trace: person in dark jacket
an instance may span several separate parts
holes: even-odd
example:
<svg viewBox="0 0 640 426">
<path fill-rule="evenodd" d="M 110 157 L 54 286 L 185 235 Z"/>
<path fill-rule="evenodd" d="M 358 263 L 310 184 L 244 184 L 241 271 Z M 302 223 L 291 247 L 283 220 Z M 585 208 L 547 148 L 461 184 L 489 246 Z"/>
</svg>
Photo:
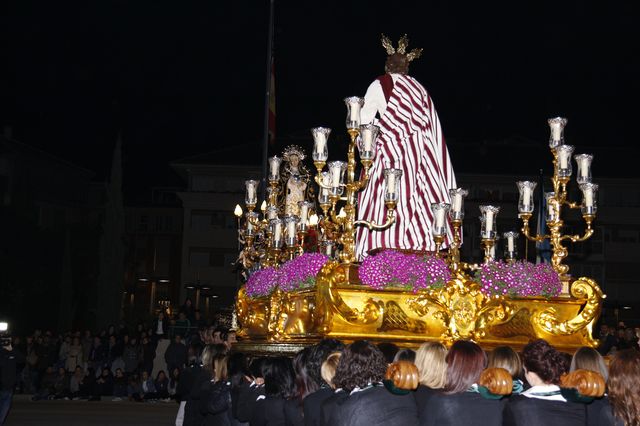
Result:
<svg viewBox="0 0 640 426">
<path fill-rule="evenodd" d="M 227 380 L 227 358 L 225 354 L 219 354 L 213 359 L 212 374 L 212 378 L 208 383 L 204 383 L 201 389 L 201 395 L 199 405 L 200 411 L 205 417 L 203 426 L 231 426 L 232 422 L 231 399 L 231 389 L 230 384 Z"/>
<path fill-rule="evenodd" d="M 627 349 L 616 353 L 612 359 L 609 368 L 609 376 L 607 385 L 608 395 L 603 404 L 601 404 L 599 413 L 594 413 L 594 418 L 588 418 L 588 425 L 609 426 L 627 426 L 640 424 L 640 406 L 637 401 L 638 397 L 637 387 L 640 380 L 640 352 L 635 349 Z"/>
<path fill-rule="evenodd" d="M 249 426 L 246 421 L 242 422 L 237 419 L 238 415 L 238 404 L 239 396 L 243 390 L 249 387 L 251 382 L 251 375 L 247 363 L 247 358 L 245 354 L 237 352 L 230 355 L 227 362 L 228 378 L 230 385 L 231 402 L 232 406 L 231 426 Z"/>
<path fill-rule="evenodd" d="M 0 425 L 4 424 L 6 418 L 10 409 L 14 390 L 16 383 L 16 364 L 20 362 L 25 362 L 25 358 L 16 351 L 15 352 L 10 342 L 0 349 Z"/>
<path fill-rule="evenodd" d="M 234 417 L 238 422 L 247 424 L 251 419 L 259 397 L 265 395 L 263 370 L 267 359 L 262 356 L 253 360 L 250 365 L 249 369 L 251 381 L 246 386 L 243 382 L 232 391 L 232 412 Z"/>
<path fill-rule="evenodd" d="M 521 394 L 510 397 L 504 413 L 504 426 L 539 426 L 551 424 L 561 426 L 575 426 L 586 425 L 586 408 L 584 404 L 580 403 L 567 402 L 561 394 L 559 385 L 561 375 L 569 371 L 563 355 L 545 341 L 541 339 L 532 342 L 525 346 L 522 353 L 525 377 L 531 387 Z"/>
<path fill-rule="evenodd" d="M 266 360 L 264 366 L 265 396 L 259 397 L 252 414 L 252 418 L 250 422 L 251 426 L 301 426 L 304 424 L 296 397 L 296 391 L 295 374 L 291 360 L 286 357 L 275 357 Z"/>
<path fill-rule="evenodd" d="M 384 355 L 378 347 L 367 341 L 361 340 L 353 343 L 346 348 L 339 362 L 333 379 L 335 386 L 345 391 L 348 395 L 338 403 L 325 421 L 329 424 L 336 426 L 372 426 L 395 425 L 411 426 L 418 424 L 418 415 L 413 395 L 409 393 L 396 394 L 392 393 L 382 384 L 387 368 L 387 363 Z"/>
<path fill-rule="evenodd" d="M 212 344 L 206 346 L 202 353 L 202 363 L 198 366 L 193 368 L 189 380 L 191 383 L 186 383 L 188 391 L 185 401 L 183 426 L 201 426 L 205 420 L 205 416 L 200 410 L 200 406 L 201 391 L 204 385 L 212 379 L 213 375 L 213 360 L 219 355 L 226 355 L 227 349 L 223 344 Z"/>
<path fill-rule="evenodd" d="M 187 361 L 187 354 L 188 350 L 186 346 L 183 342 L 181 334 L 175 334 L 174 341 L 169 344 L 165 353 L 165 360 L 167 364 L 168 371 L 172 371 L 176 368 L 183 369 Z"/>
<path fill-rule="evenodd" d="M 169 386 L 169 380 L 166 375 L 166 374 L 162 369 L 158 373 L 154 382 L 154 385 L 158 400 L 159 399 L 168 399 L 169 397 L 168 384 Z"/>
<path fill-rule="evenodd" d="M 436 393 L 427 399 L 426 405 L 420 407 L 420 426 L 501 426 L 504 406 L 504 401 L 495 399 L 487 399 L 477 392 L 477 383 L 483 370 L 487 367 L 487 357 L 483 350 L 476 344 L 470 341 L 456 341 L 450 349 L 445 358 L 447 365 L 445 386 L 442 391 Z"/>
<path fill-rule="evenodd" d="M 441 342 L 426 342 L 421 345 L 416 352 L 415 365 L 417 366 L 419 374 L 419 385 L 414 394 L 419 415 L 420 418 L 428 414 L 421 409 L 427 405 L 428 400 L 445 386 L 446 380 L 447 365 L 445 360 L 447 353 L 446 347 Z"/>
<path fill-rule="evenodd" d="M 335 387 L 333 384 L 333 380 L 337 366 L 339 362 L 342 352 L 334 352 L 328 356 L 321 366 L 321 375 L 324 383 L 319 389 L 305 397 L 303 401 L 303 406 L 305 426 L 319 426 L 322 421 L 322 409 L 323 403 L 334 395 L 335 391 Z"/>
</svg>

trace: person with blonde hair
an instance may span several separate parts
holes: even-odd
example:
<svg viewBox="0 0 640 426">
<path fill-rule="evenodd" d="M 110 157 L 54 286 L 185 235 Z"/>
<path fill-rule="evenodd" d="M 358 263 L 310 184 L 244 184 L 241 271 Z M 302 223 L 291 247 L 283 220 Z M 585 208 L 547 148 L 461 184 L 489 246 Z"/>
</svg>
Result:
<svg viewBox="0 0 640 426">
<path fill-rule="evenodd" d="M 439 342 L 427 342 L 422 344 L 416 352 L 415 364 L 419 372 L 419 380 L 420 384 L 414 394 L 419 415 L 423 414 L 421 408 L 425 406 L 430 398 L 436 391 L 443 388 L 446 382 L 446 373 L 447 365 L 445 359 L 447 352 L 446 346 Z"/>
<path fill-rule="evenodd" d="M 608 370 L 603 357 L 599 352 L 592 348 L 588 347 L 580 347 L 572 357 L 570 368 L 570 372 L 580 369 L 593 371 L 601 374 L 606 382 L 608 378 Z"/>
<path fill-rule="evenodd" d="M 518 354 L 509 346 L 498 346 L 491 351 L 488 355 L 488 368 L 502 368 L 508 371 L 513 380 L 513 394 L 520 394 L 523 390 L 523 369 L 522 362 Z"/>
</svg>

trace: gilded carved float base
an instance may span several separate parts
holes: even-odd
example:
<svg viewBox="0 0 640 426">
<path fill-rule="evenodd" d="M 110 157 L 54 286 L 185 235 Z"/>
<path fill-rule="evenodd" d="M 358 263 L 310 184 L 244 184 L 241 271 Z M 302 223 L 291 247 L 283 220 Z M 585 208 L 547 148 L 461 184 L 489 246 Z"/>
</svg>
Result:
<svg viewBox="0 0 640 426">
<path fill-rule="evenodd" d="M 318 273 L 316 287 L 285 293 L 278 290 L 269 297 L 250 299 L 242 289 L 238 294 L 236 309 L 241 327 L 238 334 L 243 338 L 238 349 L 251 353 L 292 353 L 323 338 L 328 337 L 349 341 L 364 339 L 376 341 L 391 341 L 401 346 L 416 347 L 424 341 L 442 341 L 449 344 L 458 339 L 472 339 L 487 348 L 506 344 L 519 350 L 532 339 L 543 338 L 561 350 L 571 352 L 582 346 L 596 347 L 597 343 L 591 336 L 592 329 L 600 314 L 603 294 L 596 282 L 588 278 L 580 278 L 570 283 L 568 297 L 536 298 L 486 297 L 466 274 L 459 273 L 444 286 L 416 293 L 400 289 L 375 290 L 358 284 L 356 266 L 329 263 Z"/>
</svg>

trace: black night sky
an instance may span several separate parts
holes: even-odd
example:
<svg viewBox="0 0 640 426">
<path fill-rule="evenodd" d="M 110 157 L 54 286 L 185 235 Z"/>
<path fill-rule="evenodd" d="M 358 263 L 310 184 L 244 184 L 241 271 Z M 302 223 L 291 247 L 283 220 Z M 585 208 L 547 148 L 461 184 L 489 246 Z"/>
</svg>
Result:
<svg viewBox="0 0 640 426">
<path fill-rule="evenodd" d="M 308 128 L 327 124 L 341 134 L 344 113 L 343 96 L 363 95 L 369 82 L 382 73 L 385 54 L 378 41 L 382 31 L 395 40 L 406 31 L 413 47 L 424 47 L 423 57 L 413 64 L 410 72 L 428 88 L 438 109 L 457 172 L 479 171 L 475 159 L 464 158 L 464 144 L 508 139 L 529 152 L 532 143 L 545 147 L 547 135 L 546 117 L 561 115 L 569 118 L 568 142 L 581 147 L 605 147 L 626 162 L 624 153 L 635 147 L 639 61 L 636 49 L 639 36 L 638 16 L 627 2 L 539 2 L 526 6 L 516 3 L 429 1 L 340 1 L 308 2 L 276 0 L 275 57 L 278 144 L 291 142 L 311 144 Z M 11 125 L 16 139 L 55 154 L 96 172 L 98 179 L 106 175 L 116 134 L 122 132 L 125 156 L 125 186 L 129 190 L 177 182 L 167 166 L 168 161 L 233 144 L 255 142 L 257 151 L 262 137 L 268 10 L 268 0 L 236 1 L 79 1 L 7 0 L 1 3 L 0 125 Z M 594 164 L 594 175 L 635 175 L 635 171 L 603 162 Z M 535 174 L 540 165 L 536 159 L 523 166 L 522 174 Z M 498 160 L 497 148 L 489 143 L 485 155 Z"/>
</svg>

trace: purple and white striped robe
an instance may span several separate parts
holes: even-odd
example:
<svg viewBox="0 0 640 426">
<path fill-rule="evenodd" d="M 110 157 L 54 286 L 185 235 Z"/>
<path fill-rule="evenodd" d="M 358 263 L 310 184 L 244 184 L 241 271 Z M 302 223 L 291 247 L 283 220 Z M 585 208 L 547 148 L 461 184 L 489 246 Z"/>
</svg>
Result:
<svg viewBox="0 0 640 426">
<path fill-rule="evenodd" d="M 358 219 L 384 223 L 386 219 L 386 208 L 384 202 L 384 182 L 383 169 L 389 167 L 399 168 L 404 172 L 400 180 L 400 193 L 396 211 L 396 223 L 384 231 L 370 231 L 364 227 L 358 227 L 356 241 L 356 256 L 360 261 L 371 250 L 379 248 L 390 248 L 431 251 L 436 249 L 431 234 L 431 228 L 434 218 L 430 207 L 433 202 L 451 202 L 448 190 L 457 186 L 448 150 L 443 137 L 440 123 L 433 103 L 425 88 L 411 76 L 397 74 L 392 76 L 387 74 L 379 79 L 387 98 L 386 108 L 377 124 L 381 130 L 378 138 L 376 158 L 370 170 L 370 180 L 367 186 L 359 195 Z M 448 229 L 443 248 L 448 246 L 452 238 L 452 227 L 447 221 Z"/>
</svg>

